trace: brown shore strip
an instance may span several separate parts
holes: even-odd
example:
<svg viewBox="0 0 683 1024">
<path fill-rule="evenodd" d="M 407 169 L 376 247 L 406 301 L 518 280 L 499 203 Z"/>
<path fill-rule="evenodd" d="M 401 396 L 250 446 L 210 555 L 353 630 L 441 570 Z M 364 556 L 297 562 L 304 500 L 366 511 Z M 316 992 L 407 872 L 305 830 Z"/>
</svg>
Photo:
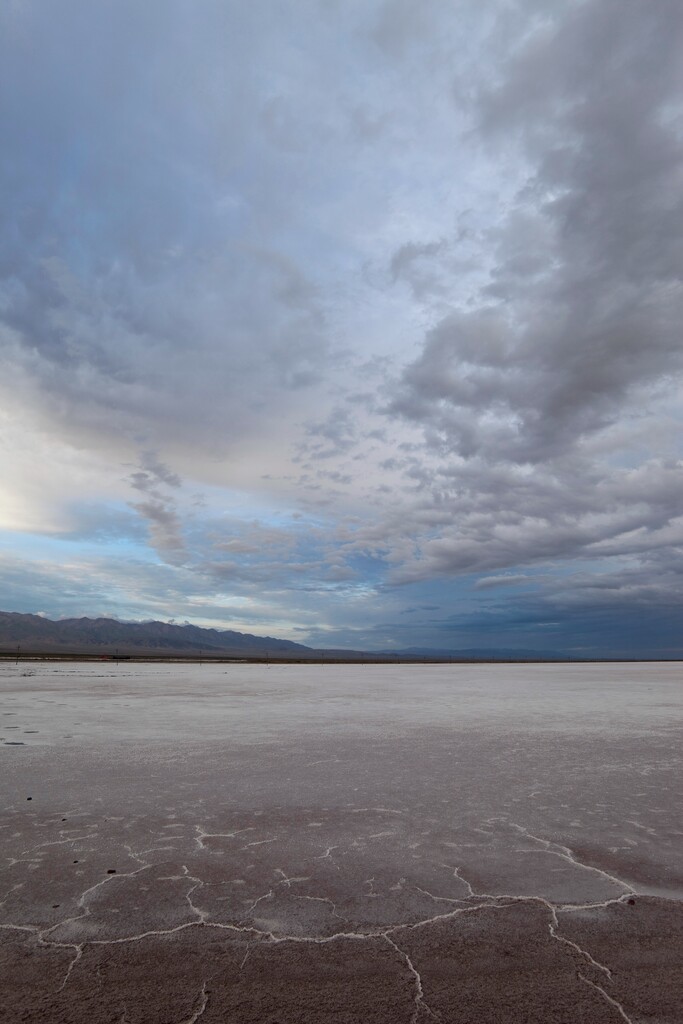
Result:
<svg viewBox="0 0 683 1024">
<path fill-rule="evenodd" d="M 137 663 L 237 663 L 269 664 L 273 663 L 292 664 L 392 664 L 420 665 L 425 664 L 443 665 L 452 664 L 472 665 L 559 664 L 628 664 L 639 663 L 648 664 L 683 662 L 681 658 L 673 657 L 648 658 L 530 658 L 522 657 L 516 658 L 504 657 L 478 658 L 450 656 L 398 655 L 376 654 L 369 652 L 355 652 L 347 654 L 315 652 L 310 656 L 279 654 L 232 654 L 209 652 L 169 652 L 161 653 L 150 651 L 120 650 L 118 654 L 109 650 L 101 651 L 18 650 L 8 648 L 0 650 L 0 661 L 35 661 L 114 662 L 123 661 Z"/>
</svg>

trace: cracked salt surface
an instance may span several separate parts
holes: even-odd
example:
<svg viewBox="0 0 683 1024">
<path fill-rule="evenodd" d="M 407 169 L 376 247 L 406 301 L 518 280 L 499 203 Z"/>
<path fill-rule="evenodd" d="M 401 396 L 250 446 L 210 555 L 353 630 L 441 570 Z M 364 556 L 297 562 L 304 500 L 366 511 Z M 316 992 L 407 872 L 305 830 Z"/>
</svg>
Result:
<svg viewBox="0 0 683 1024">
<path fill-rule="evenodd" d="M 300 1021 L 485 1022 L 677 1022 L 683 1019 L 683 868 L 679 851 L 683 831 L 676 784 L 681 769 L 681 707 L 676 666 L 270 666 L 130 665 L 114 673 L 93 666 L 38 663 L 30 678 L 0 666 L 0 692 L 28 742 L 0 754 L 5 785 L 0 812 L 0 942 L 8 969 L 2 995 L 9 1021 L 122 1022 Z"/>
</svg>

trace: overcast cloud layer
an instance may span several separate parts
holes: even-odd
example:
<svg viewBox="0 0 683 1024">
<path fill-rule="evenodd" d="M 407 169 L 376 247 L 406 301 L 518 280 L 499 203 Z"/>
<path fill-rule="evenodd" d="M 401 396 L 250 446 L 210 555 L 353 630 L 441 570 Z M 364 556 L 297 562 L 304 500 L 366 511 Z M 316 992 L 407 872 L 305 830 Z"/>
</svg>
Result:
<svg viewBox="0 0 683 1024">
<path fill-rule="evenodd" d="M 145 0 L 12 0 L 0 9 L 0 528 L 0 608 L 33 612 L 169 619 L 281 635 L 322 647 L 531 647 L 587 654 L 682 654 L 683 499 L 681 449 L 683 288 L 683 7 L 678 0 L 493 0 L 489 4 L 374 0 Z"/>
</svg>

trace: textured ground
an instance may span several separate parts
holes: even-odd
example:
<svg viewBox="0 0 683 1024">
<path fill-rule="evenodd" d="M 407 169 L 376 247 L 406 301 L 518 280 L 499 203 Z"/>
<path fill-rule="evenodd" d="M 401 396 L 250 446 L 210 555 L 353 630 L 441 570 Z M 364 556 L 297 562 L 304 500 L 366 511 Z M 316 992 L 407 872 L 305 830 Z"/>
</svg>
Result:
<svg viewBox="0 0 683 1024">
<path fill-rule="evenodd" d="M 474 1022 L 678 1024 L 683 1018 L 683 825 L 680 806 L 681 732 L 680 665 L 519 666 L 310 666 L 36 665 L 0 666 L 0 866 L 0 1001 L 5 1021 L 134 1024 L 374 1022 Z"/>
</svg>

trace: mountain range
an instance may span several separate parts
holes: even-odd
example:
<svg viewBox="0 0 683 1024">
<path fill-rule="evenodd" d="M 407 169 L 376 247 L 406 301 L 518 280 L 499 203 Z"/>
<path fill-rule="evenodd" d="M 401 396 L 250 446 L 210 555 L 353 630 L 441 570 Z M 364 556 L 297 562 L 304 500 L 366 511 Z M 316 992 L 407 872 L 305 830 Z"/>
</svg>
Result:
<svg viewBox="0 0 683 1024">
<path fill-rule="evenodd" d="M 461 650 L 413 647 L 393 651 L 367 652 L 347 650 L 319 650 L 284 639 L 161 621 L 125 622 L 106 617 L 90 618 L 86 617 L 51 620 L 41 615 L 0 611 L 0 653 L 111 656 L 156 656 L 267 658 L 302 660 L 327 658 L 331 660 L 370 660 L 383 661 L 399 659 L 409 661 L 438 660 L 485 661 L 546 661 L 569 660 L 569 656 L 559 652 L 513 649 L 471 649 Z"/>
<path fill-rule="evenodd" d="M 246 634 L 231 630 L 206 629 L 189 624 L 181 625 L 157 621 L 128 623 L 105 617 L 92 619 L 85 617 L 64 619 L 55 621 L 36 615 L 0 611 L 0 649 L 15 651 L 18 646 L 25 651 L 67 653 L 115 653 L 117 649 L 122 654 L 197 654 L 202 653 L 227 656 L 314 655 L 313 649 L 287 640 Z"/>
</svg>

